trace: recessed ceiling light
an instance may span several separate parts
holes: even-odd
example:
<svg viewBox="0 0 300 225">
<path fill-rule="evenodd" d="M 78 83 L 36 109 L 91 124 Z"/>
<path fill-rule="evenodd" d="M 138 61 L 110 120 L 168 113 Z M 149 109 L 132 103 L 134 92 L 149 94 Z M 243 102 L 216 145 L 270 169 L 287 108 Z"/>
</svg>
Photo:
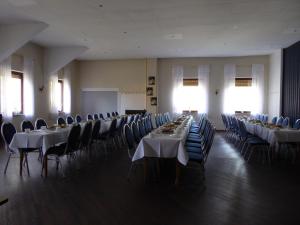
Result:
<svg viewBox="0 0 300 225">
<path fill-rule="evenodd" d="M 137 46 L 137 48 L 141 48 L 141 46 Z"/>
<path fill-rule="evenodd" d="M 125 32 L 124 30 L 123 34 L 127 34 L 126 30 Z"/>
<path fill-rule="evenodd" d="M 183 39 L 183 34 L 168 34 L 164 36 L 164 39 L 169 40 L 179 40 Z"/>
<path fill-rule="evenodd" d="M 103 4 L 99 4 L 99 7 L 102 8 L 103 6 Z"/>
</svg>

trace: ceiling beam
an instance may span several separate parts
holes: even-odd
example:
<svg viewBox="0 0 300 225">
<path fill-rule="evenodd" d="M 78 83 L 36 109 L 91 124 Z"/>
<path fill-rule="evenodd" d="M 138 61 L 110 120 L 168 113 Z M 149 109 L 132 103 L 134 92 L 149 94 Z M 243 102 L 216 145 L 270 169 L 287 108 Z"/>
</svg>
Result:
<svg viewBox="0 0 300 225">
<path fill-rule="evenodd" d="M 68 47 L 49 47 L 45 49 L 44 56 L 44 70 L 46 75 L 50 75 L 55 73 L 66 65 L 70 62 L 78 57 L 89 48 L 82 46 L 70 46 Z"/>
<path fill-rule="evenodd" d="M 0 25 L 0 62 L 2 61 L 11 55 L 20 48 L 28 42 L 33 39 L 33 37 L 48 27 L 48 24 L 41 22 L 34 22 L 30 23 L 10 24 Z"/>
</svg>

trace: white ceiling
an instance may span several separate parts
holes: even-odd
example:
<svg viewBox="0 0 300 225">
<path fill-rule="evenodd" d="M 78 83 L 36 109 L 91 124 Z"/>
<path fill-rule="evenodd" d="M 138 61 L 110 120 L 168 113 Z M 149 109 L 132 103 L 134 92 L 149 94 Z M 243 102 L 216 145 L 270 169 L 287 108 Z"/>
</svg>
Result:
<svg viewBox="0 0 300 225">
<path fill-rule="evenodd" d="M 46 46 L 82 45 L 90 48 L 79 59 L 110 59 L 121 58 L 168 57 L 236 56 L 247 55 L 268 54 L 277 49 L 286 47 L 300 40 L 300 0 L 0 0 L 0 23 L 13 23 L 26 20 L 42 21 L 50 25 L 47 29 L 34 38 L 33 42 Z"/>
</svg>

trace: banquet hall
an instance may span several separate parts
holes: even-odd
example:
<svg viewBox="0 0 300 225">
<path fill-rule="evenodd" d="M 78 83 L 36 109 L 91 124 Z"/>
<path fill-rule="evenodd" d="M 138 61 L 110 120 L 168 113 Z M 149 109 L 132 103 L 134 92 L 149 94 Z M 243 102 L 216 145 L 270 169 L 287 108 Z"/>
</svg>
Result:
<svg viewBox="0 0 300 225">
<path fill-rule="evenodd" d="M 163 1 L 131 0 L 0 0 L 0 123 L 1 127 L 0 150 L 0 225 L 43 224 L 150 224 L 300 224 L 300 217 L 297 208 L 300 198 L 300 0 L 167 0 Z"/>
</svg>

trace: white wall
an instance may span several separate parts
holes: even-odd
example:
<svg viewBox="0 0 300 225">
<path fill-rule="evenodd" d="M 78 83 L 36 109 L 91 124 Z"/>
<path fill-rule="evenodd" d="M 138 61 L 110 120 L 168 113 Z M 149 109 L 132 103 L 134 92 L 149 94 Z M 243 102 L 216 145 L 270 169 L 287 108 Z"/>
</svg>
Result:
<svg viewBox="0 0 300 225">
<path fill-rule="evenodd" d="M 270 55 L 270 61 L 269 66 L 270 64 L 269 83 L 269 99 L 268 108 L 269 120 L 270 120 L 275 116 L 279 116 L 281 111 L 280 107 L 281 97 L 281 87 L 282 67 L 282 51 L 281 49 L 274 52 L 274 53 Z"/>
<path fill-rule="evenodd" d="M 268 92 L 269 56 L 251 56 L 247 57 L 230 57 L 222 58 L 224 57 L 216 58 L 180 58 L 158 59 L 158 112 L 172 112 L 172 65 L 182 65 L 184 68 L 184 75 L 189 77 L 194 76 L 196 77 L 198 65 L 205 64 L 210 64 L 209 96 L 208 117 L 213 121 L 217 129 L 223 129 L 223 125 L 220 117 L 223 106 L 223 97 L 222 95 L 224 83 L 224 65 L 231 63 L 237 65 L 237 75 L 242 76 L 251 75 L 251 64 L 265 64 L 265 98 L 264 113 L 267 113 L 268 109 Z M 219 94 L 215 94 L 217 90 Z"/>
</svg>

